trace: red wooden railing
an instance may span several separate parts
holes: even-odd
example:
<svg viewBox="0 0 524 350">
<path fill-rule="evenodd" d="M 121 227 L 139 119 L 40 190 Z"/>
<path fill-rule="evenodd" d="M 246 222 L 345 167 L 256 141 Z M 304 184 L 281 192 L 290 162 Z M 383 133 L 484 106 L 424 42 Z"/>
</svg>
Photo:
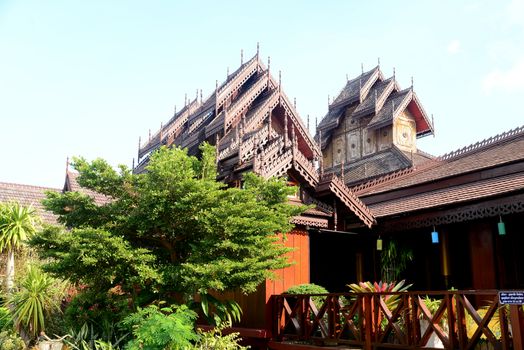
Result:
<svg viewBox="0 0 524 350">
<path fill-rule="evenodd" d="M 274 337 L 277 342 L 301 342 L 322 345 L 347 344 L 368 349 L 386 347 L 407 349 L 429 348 L 460 349 L 480 349 L 523 350 L 522 337 L 524 333 L 524 318 L 522 305 L 500 305 L 497 291 L 482 291 L 410 292 L 388 293 L 355 293 L 312 295 L 294 295 L 286 294 L 275 296 Z M 433 299 L 431 308 L 426 301 L 428 297 Z"/>
</svg>

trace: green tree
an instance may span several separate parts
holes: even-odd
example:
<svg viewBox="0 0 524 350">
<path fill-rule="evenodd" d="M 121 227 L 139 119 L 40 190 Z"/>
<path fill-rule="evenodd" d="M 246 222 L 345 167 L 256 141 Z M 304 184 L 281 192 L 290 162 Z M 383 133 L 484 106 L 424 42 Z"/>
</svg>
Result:
<svg viewBox="0 0 524 350">
<path fill-rule="evenodd" d="M 73 282 L 101 292 L 118 289 L 118 293 L 132 297 L 137 306 L 158 299 L 170 300 L 175 295 L 189 296 L 211 290 L 221 291 L 241 288 L 245 293 L 254 291 L 259 284 L 273 275 L 271 271 L 287 266 L 288 262 L 284 255 L 289 249 L 283 245 L 277 233 L 291 230 L 290 218 L 305 209 L 287 204 L 287 195 L 295 191 L 282 179 L 265 180 L 253 174 L 245 174 L 243 188 L 230 188 L 216 180 L 215 152 L 212 146 L 203 144 L 200 159 L 187 155 L 185 150 L 177 148 L 163 148 L 152 154 L 146 173 L 134 174 L 122 165 L 117 171 L 106 162 L 99 159 L 89 162 L 81 158 L 74 159 L 74 166 L 79 172 L 78 182 L 81 186 L 107 196 L 104 203 L 97 203 L 93 197 L 78 192 L 48 193 L 44 206 L 59 215 L 59 221 L 73 229 L 67 232 L 50 228 L 30 241 L 49 262 L 42 267 L 57 276 L 69 279 Z"/>
<path fill-rule="evenodd" d="M 25 207 L 16 202 L 12 203 L 0 203 L 0 252 L 7 252 L 8 257 L 6 267 L 6 290 L 9 294 L 13 288 L 15 269 L 15 264 L 14 259 L 16 250 L 20 248 L 21 244 L 29 238 L 35 233 L 35 226 L 37 219 L 34 208 L 29 207 Z"/>
</svg>

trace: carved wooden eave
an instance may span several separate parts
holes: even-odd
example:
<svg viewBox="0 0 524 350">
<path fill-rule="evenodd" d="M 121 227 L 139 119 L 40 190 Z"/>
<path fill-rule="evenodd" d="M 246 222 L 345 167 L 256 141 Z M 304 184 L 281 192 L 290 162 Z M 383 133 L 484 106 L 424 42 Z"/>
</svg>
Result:
<svg viewBox="0 0 524 350">
<path fill-rule="evenodd" d="M 301 215 L 300 216 L 296 216 L 292 218 L 291 223 L 295 224 L 296 225 L 300 225 L 313 227 L 320 228 L 328 228 L 329 226 L 329 220 L 325 218 L 312 217 Z"/>
<path fill-rule="evenodd" d="M 375 224 L 376 220 L 371 210 L 349 189 L 339 177 L 332 173 L 324 176 L 319 183 L 315 190 L 317 195 L 320 197 L 329 197 L 333 196 L 341 202 L 365 224 L 369 228 Z"/>
</svg>

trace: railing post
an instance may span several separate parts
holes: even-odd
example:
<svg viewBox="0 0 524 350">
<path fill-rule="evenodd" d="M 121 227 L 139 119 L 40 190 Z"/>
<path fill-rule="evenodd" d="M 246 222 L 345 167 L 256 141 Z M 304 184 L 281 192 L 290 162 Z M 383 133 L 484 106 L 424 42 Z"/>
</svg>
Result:
<svg viewBox="0 0 524 350">
<path fill-rule="evenodd" d="M 364 309 L 364 317 L 365 337 L 364 350 L 372 350 L 372 337 L 373 333 L 372 331 L 373 325 L 372 300 L 372 295 L 363 295 Z"/>
<path fill-rule="evenodd" d="M 519 312 L 520 305 L 510 305 L 510 321 L 512 329 L 513 343 L 513 350 L 524 350 L 523 340 L 524 342 L 524 320 L 520 316 L 520 310 Z"/>
</svg>

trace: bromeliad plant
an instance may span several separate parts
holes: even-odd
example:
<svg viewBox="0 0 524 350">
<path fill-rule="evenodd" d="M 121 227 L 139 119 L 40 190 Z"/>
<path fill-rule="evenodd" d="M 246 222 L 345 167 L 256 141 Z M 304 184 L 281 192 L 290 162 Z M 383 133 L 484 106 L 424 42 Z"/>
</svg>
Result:
<svg viewBox="0 0 524 350">
<path fill-rule="evenodd" d="M 376 282 L 372 283 L 368 281 L 367 282 L 363 282 L 348 284 L 348 286 L 353 293 L 380 293 L 399 292 L 403 292 L 408 290 L 413 284 L 406 285 L 406 280 L 402 280 L 398 283 L 394 282 L 387 283 L 382 281 L 378 283 Z M 389 310 L 395 309 L 400 301 L 399 294 L 387 295 L 388 294 L 380 296 L 384 299 L 385 303 Z"/>
</svg>

